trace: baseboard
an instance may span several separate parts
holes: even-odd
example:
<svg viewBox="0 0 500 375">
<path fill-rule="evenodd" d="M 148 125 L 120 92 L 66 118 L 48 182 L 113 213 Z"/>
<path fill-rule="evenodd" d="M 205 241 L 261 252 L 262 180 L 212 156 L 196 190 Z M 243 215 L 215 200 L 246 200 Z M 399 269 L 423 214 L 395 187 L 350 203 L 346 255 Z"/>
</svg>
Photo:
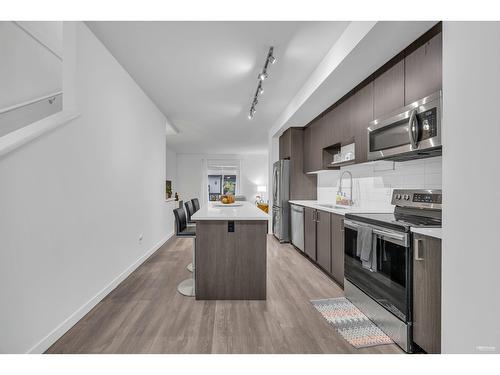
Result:
<svg viewBox="0 0 500 375">
<path fill-rule="evenodd" d="M 43 353 L 54 343 L 81 319 L 105 297 L 113 290 L 124 280 L 148 258 L 172 237 L 175 234 L 172 232 L 160 241 L 125 270 L 120 274 L 92 298 L 66 319 L 45 337 L 25 353 L 30 354 L 39 354 Z"/>
</svg>

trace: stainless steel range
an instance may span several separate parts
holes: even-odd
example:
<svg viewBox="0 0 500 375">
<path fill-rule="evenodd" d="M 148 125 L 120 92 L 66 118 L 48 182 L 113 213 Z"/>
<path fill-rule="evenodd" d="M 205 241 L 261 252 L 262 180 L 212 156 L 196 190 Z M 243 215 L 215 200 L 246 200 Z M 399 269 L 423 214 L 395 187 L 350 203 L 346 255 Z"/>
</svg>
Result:
<svg viewBox="0 0 500 375">
<path fill-rule="evenodd" d="M 412 352 L 412 260 L 413 252 L 411 228 L 434 227 L 441 227 L 441 215 L 442 195 L 441 190 L 394 190 L 391 203 L 395 205 L 394 213 L 373 213 L 345 214 L 345 296 L 362 311 L 403 349 L 408 352 Z"/>
</svg>

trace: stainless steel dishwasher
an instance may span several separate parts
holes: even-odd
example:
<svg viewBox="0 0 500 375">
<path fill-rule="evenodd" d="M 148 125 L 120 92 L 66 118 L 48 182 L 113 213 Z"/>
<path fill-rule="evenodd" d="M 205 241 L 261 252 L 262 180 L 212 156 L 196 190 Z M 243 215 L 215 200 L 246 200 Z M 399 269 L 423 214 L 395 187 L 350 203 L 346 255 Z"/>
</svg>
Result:
<svg viewBox="0 0 500 375">
<path fill-rule="evenodd" d="M 291 204 L 291 242 L 295 247 L 304 252 L 304 207 L 295 204 Z"/>
</svg>

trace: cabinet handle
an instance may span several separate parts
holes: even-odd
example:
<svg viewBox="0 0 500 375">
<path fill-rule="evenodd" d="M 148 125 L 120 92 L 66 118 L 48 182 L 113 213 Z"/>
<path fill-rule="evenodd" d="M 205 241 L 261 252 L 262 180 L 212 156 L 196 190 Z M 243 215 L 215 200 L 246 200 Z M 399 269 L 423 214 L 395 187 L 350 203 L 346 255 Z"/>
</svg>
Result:
<svg viewBox="0 0 500 375">
<path fill-rule="evenodd" d="M 416 261 L 420 261 L 424 260 L 424 257 L 420 254 L 421 250 L 421 245 L 423 241 L 423 240 L 416 238 L 414 238 L 414 258 Z"/>
</svg>

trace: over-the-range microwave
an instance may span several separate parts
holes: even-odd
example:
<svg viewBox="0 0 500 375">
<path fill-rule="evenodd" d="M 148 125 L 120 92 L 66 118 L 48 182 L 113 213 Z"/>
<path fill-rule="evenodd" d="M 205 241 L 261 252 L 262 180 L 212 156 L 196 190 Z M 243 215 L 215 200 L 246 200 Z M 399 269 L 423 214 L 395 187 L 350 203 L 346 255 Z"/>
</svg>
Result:
<svg viewBox="0 0 500 375">
<path fill-rule="evenodd" d="M 429 96 L 414 102 L 394 112 L 388 116 L 377 119 L 369 123 L 367 130 L 368 134 L 368 160 L 386 159 L 400 161 L 441 155 L 441 121 L 442 93 L 439 91 Z"/>
</svg>

